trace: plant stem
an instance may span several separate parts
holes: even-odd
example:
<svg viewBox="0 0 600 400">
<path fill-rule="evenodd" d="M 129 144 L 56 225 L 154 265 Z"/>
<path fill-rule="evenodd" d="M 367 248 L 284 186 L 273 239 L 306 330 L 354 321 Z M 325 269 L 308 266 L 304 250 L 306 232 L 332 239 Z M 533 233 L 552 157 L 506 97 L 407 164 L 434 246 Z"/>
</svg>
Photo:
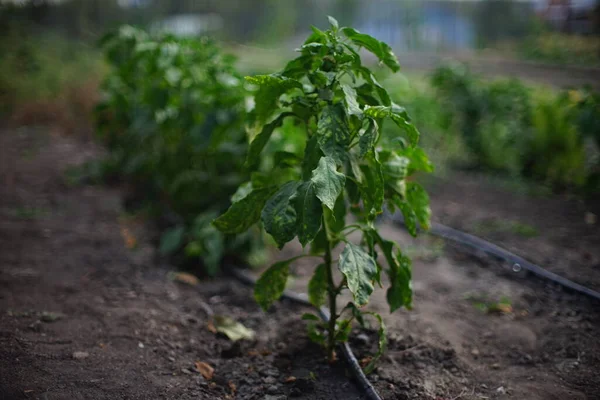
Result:
<svg viewBox="0 0 600 400">
<path fill-rule="evenodd" d="M 329 363 L 335 361 L 335 332 L 337 316 L 336 311 L 336 295 L 337 297 L 336 286 L 333 277 L 331 247 L 331 243 L 329 239 L 325 218 L 323 218 L 323 222 L 327 235 L 327 244 L 325 249 L 324 262 L 326 269 L 328 285 L 329 308 L 330 316 L 328 327 L 328 339 L 327 350 Z"/>
</svg>

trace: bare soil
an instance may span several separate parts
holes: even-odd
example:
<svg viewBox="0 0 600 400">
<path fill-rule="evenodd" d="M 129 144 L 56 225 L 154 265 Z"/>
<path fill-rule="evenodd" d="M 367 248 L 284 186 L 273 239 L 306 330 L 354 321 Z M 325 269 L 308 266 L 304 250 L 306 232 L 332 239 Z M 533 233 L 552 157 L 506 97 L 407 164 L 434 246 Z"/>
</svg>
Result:
<svg viewBox="0 0 600 400">
<path fill-rule="evenodd" d="M 142 220 L 123 215 L 123 189 L 67 185 L 64 169 L 98 155 L 94 146 L 38 129 L 0 132 L 1 181 L 0 206 L 0 399 L 343 399 L 362 399 L 361 393 L 349 377 L 343 361 L 331 366 L 324 361 L 323 353 L 306 339 L 304 323 L 297 318 L 303 309 L 284 300 L 265 314 L 253 303 L 250 290 L 230 278 L 204 279 L 196 286 L 174 282 L 168 277 L 173 268 L 154 254 L 155 231 Z M 384 314 L 391 343 L 377 370 L 369 376 L 385 399 L 600 399 L 600 310 L 597 303 L 522 274 L 490 258 L 469 256 L 459 248 L 425 235 L 415 241 L 393 224 L 382 223 L 384 234 L 399 241 L 414 260 L 415 309 L 389 315 L 381 292 L 373 300 L 369 307 Z M 589 205 L 558 196 L 540 199 L 512 193 L 468 175 L 430 185 L 437 220 L 484 236 L 531 260 L 589 286 L 600 287 L 600 245 L 598 225 L 585 223 Z M 211 313 L 228 316 L 256 331 L 256 340 L 234 342 L 210 329 Z M 482 223 L 491 219 L 518 222 L 536 227 L 537 235 L 525 237 L 508 228 L 481 230 Z M 374 353 L 376 342 L 373 331 L 355 331 L 351 343 L 360 359 Z M 302 291 L 313 266 L 299 261 L 292 286 Z M 208 381 L 195 369 L 195 362 L 205 362 L 214 368 L 214 376 Z M 282 256 L 299 251 L 298 244 L 289 244 Z"/>
</svg>

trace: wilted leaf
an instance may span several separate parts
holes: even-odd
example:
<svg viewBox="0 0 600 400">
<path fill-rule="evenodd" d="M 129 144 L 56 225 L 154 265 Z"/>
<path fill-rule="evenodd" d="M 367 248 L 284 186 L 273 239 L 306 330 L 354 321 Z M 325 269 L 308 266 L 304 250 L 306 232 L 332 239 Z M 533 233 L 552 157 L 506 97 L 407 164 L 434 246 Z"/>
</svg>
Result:
<svg viewBox="0 0 600 400">
<path fill-rule="evenodd" d="M 197 371 L 201 373 L 203 377 L 207 380 L 212 380 L 214 373 L 214 368 L 207 363 L 202 361 L 199 361 L 195 362 L 195 367 Z"/>
<path fill-rule="evenodd" d="M 241 323 L 237 322 L 231 318 L 224 316 L 214 316 L 214 324 L 217 331 L 226 335 L 229 339 L 233 341 L 237 341 L 242 339 L 253 340 L 255 336 L 255 332 L 251 329 L 247 328 Z"/>
<path fill-rule="evenodd" d="M 187 284 L 192 286 L 196 286 L 199 282 L 198 278 L 195 276 L 189 273 L 183 272 L 179 272 L 173 273 L 174 272 L 170 273 L 170 279 L 178 282 Z"/>
</svg>

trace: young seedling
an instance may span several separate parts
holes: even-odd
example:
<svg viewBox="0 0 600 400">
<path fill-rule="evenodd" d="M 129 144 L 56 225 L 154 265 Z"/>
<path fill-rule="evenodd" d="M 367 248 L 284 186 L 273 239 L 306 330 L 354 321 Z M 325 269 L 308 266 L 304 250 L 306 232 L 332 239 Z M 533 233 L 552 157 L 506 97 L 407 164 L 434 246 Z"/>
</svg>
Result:
<svg viewBox="0 0 600 400">
<path fill-rule="evenodd" d="M 362 311 L 376 285 L 383 287 L 381 271 L 388 274 L 387 300 L 391 311 L 411 306 L 411 263 L 394 242 L 385 239 L 380 235 L 374 222 L 385 205 L 392 211 L 400 209 L 411 234 L 416 235 L 417 224 L 428 229 L 430 213 L 428 196 L 421 186 L 406 179 L 416 171 L 431 171 L 432 167 L 424 152 L 417 145 L 420 136 L 403 108 L 392 102 L 388 93 L 377 81 L 371 71 L 362 64 L 359 51 L 364 48 L 376 56 L 380 62 L 394 72 L 399 70 L 398 61 L 388 45 L 351 28 L 340 28 L 336 20 L 330 17 L 331 29 L 324 31 L 315 28 L 299 51 L 301 55 L 288 63 L 282 72 L 245 78 L 257 88 L 250 129 L 252 136 L 246 164 L 253 172 L 251 180 L 239 188 L 229 209 L 213 222 L 224 233 L 240 234 L 259 221 L 280 247 L 297 237 L 302 246 L 311 246 L 308 254 L 275 263 L 259 279 L 255 288 L 255 299 L 265 311 L 284 291 L 291 263 L 301 257 L 314 256 L 322 259 L 309 283 L 309 299 L 316 308 L 328 303 L 330 321 L 323 327 L 317 317 L 310 314 L 302 316 L 309 321 L 309 336 L 326 347 L 329 360 L 334 361 L 336 344 L 347 340 L 353 319 L 363 324 L 365 313 L 374 316 L 380 323 L 379 353 L 367 369 L 371 369 L 385 347 L 385 328 L 379 314 Z M 273 134 L 285 119 L 292 119 L 305 129 L 304 151 L 279 151 L 272 155 L 263 152 Z M 350 290 L 353 300 L 339 310 L 337 297 L 345 290 Z M 390 121 L 395 128 L 383 135 L 382 125 Z M 352 232 L 361 232 L 360 241 L 349 239 Z M 348 208 L 353 217 L 352 224 L 345 224 Z M 334 256 L 337 246 L 344 247 L 338 258 Z M 342 274 L 336 283 L 335 266 Z M 274 162 L 264 163 L 270 157 Z"/>
</svg>

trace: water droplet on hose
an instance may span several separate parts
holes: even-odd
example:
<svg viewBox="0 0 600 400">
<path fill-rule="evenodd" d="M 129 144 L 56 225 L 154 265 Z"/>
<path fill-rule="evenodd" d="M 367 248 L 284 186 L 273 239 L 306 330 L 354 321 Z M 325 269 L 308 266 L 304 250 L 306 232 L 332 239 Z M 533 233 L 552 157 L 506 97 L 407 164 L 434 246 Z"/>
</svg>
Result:
<svg viewBox="0 0 600 400">
<path fill-rule="evenodd" d="M 512 269 L 515 272 L 520 272 L 522 269 L 521 265 L 518 263 L 514 263 Z"/>
</svg>

